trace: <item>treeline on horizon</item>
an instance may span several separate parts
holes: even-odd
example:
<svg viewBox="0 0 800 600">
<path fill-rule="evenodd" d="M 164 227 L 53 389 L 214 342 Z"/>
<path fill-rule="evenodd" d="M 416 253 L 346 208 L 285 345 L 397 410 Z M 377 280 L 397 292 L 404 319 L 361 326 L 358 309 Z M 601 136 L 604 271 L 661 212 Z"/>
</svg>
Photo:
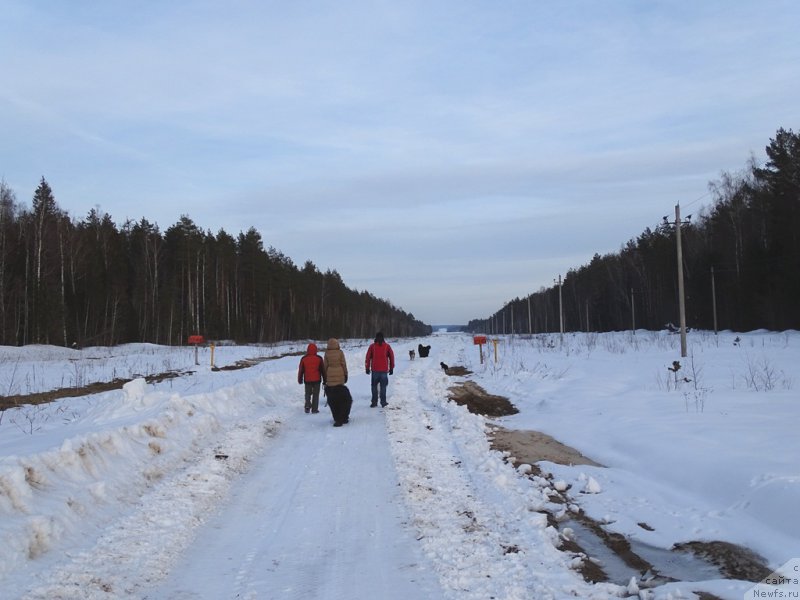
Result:
<svg viewBox="0 0 800 600">
<path fill-rule="evenodd" d="M 800 135 L 781 128 L 766 148 L 768 161 L 760 168 L 753 159 L 739 174 L 723 173 L 720 179 L 709 184 L 714 204 L 689 221 L 682 220 L 681 231 L 687 327 L 711 330 L 714 326 L 714 307 L 716 303 L 717 328 L 739 331 L 800 329 Z M 627 242 L 618 253 L 595 254 L 590 263 L 568 272 L 560 285 L 564 331 L 616 331 L 635 328 L 655 330 L 679 324 L 679 304 L 675 220 L 674 212 L 652 231 L 649 227 L 640 236 Z M 483 333 L 535 333 L 560 331 L 558 284 L 510 302 L 488 318 L 469 321 L 468 330 Z"/>
<path fill-rule="evenodd" d="M 242 343 L 262 343 L 301 339 L 368 338 L 381 329 L 386 336 L 413 336 L 430 334 L 431 328 L 384 299 L 348 288 L 337 271 L 320 272 L 310 260 L 301 268 L 272 246 L 265 250 L 261 236 L 253 227 L 234 238 L 222 229 L 216 234 L 201 230 L 186 214 L 164 232 L 144 218 L 118 227 L 109 216 L 93 209 L 84 220 L 75 220 L 57 205 L 52 189 L 43 176 L 29 208 L 17 203 L 15 192 L 0 180 L 0 345 L 50 344 L 87 346 L 139 342 L 173 345 L 186 344 L 189 335 L 202 335 L 211 340 L 232 340 Z"/>
</svg>

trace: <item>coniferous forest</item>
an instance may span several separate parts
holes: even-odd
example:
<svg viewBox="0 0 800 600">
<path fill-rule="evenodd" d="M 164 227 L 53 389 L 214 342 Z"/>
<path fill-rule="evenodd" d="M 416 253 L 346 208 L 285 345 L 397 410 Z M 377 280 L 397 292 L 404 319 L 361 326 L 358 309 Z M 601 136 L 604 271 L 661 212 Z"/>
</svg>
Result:
<svg viewBox="0 0 800 600">
<path fill-rule="evenodd" d="M 767 162 L 762 168 L 753 161 L 738 174 L 723 173 L 719 180 L 709 183 L 713 203 L 688 219 L 681 215 L 681 239 L 686 323 L 688 327 L 712 330 L 716 319 L 717 328 L 744 331 L 762 328 L 772 330 L 800 329 L 800 135 L 781 128 L 766 148 Z M 589 264 L 569 271 L 559 285 L 542 289 L 522 299 L 516 298 L 488 318 L 469 321 L 470 331 L 492 333 L 559 332 L 562 314 L 564 331 L 608 331 L 638 328 L 655 330 L 679 323 L 679 299 L 675 214 L 668 214 L 658 226 L 627 242 L 618 253 L 594 256 Z"/>
<path fill-rule="evenodd" d="M 43 176 L 29 208 L 18 202 L 14 191 L 0 180 L 0 346 L 38 343 L 108 345 L 129 342 L 184 344 L 189 335 L 200 334 L 210 339 L 261 343 L 292 339 L 325 339 L 329 337 L 368 337 L 381 328 L 387 336 L 427 335 L 431 328 L 384 299 L 348 288 L 336 271 L 320 272 L 310 260 L 300 269 L 277 249 L 264 247 L 261 236 L 253 227 L 234 238 L 222 229 L 215 236 L 184 216 L 164 232 L 145 219 L 117 226 L 108 215 L 93 211 L 79 221 L 57 206 L 54 193 Z M 800 329 L 800 135 L 780 128 L 766 148 L 767 163 L 760 167 L 753 161 L 738 173 L 725 173 L 709 185 L 713 203 L 680 224 L 687 326 L 744 331 L 761 328 L 773 330 Z M 470 321 L 468 329 L 481 333 L 559 332 L 561 314 L 565 331 L 605 331 L 635 328 L 658 329 L 679 322 L 675 216 L 670 214 L 657 226 L 628 241 L 617 253 L 594 256 L 589 264 L 569 271 L 561 283 L 509 302 L 489 318 Z"/>
<path fill-rule="evenodd" d="M 371 337 L 379 328 L 388 336 L 427 335 L 431 328 L 385 300 L 348 288 L 336 271 L 320 272 L 310 260 L 300 269 L 287 257 L 272 247 L 265 249 L 261 236 L 253 227 L 235 238 L 221 229 L 216 235 L 201 229 L 186 215 L 164 232 L 145 219 L 117 226 L 108 215 L 92 210 L 85 219 L 77 221 L 58 207 L 53 191 L 43 176 L 33 196 L 30 210 L 18 203 L 14 191 L 0 180 L 0 346 L 39 343 L 87 346 L 139 342 L 175 345 L 186 343 L 189 335 L 200 334 L 211 340 L 232 340 L 243 343 L 260 343 L 284 340 Z"/>
</svg>

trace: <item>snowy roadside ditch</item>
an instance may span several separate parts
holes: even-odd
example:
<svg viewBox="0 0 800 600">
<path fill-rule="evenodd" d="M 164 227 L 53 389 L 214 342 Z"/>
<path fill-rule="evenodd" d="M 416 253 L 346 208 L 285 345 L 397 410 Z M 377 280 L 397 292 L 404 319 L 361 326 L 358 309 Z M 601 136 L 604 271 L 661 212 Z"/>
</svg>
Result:
<svg viewBox="0 0 800 600">
<path fill-rule="evenodd" d="M 102 409 L 95 407 L 84 418 L 93 420 L 94 432 L 64 439 L 58 447 L 24 456 L 8 456 L 0 459 L 0 536 L 5 542 L 0 548 L 0 582 L 15 580 L 10 589 L 21 589 L 34 578 L 31 571 L 62 557 L 49 580 L 29 591 L 28 598 L 61 597 L 108 597 L 108 592 L 128 592 L 140 582 L 155 581 L 166 573 L 172 560 L 190 543 L 194 529 L 225 495 L 235 475 L 246 469 L 249 458 L 257 454 L 279 427 L 285 408 L 274 401 L 288 384 L 285 375 L 276 373 L 208 393 L 190 396 L 148 391 L 143 379 L 135 380 L 105 397 Z M 86 574 L 106 573 L 104 579 Z"/>
<path fill-rule="evenodd" d="M 625 361 L 627 369 L 617 376 L 618 361 L 606 356 L 577 360 L 577 353 L 548 347 L 543 355 L 537 349 L 537 339 L 507 340 L 508 360 L 477 366 L 468 359 L 459 362 L 478 372 L 473 378 L 510 397 L 521 412 L 500 422 L 516 426 L 504 432 L 517 441 L 503 459 L 521 468 L 538 464 L 529 476 L 536 488 L 556 487 L 550 502 L 541 509 L 550 515 L 549 522 L 560 531 L 564 553 L 585 557 L 580 571 L 588 581 L 611 581 L 621 586 L 620 594 L 644 599 L 689 598 L 739 598 L 768 571 L 763 557 L 749 548 L 778 557 L 792 556 L 791 520 L 772 532 L 764 527 L 787 513 L 793 491 L 789 484 L 778 490 L 770 502 L 749 503 L 761 481 L 795 481 L 792 476 L 779 477 L 771 470 L 785 462 L 790 474 L 794 470 L 784 446 L 794 436 L 781 434 L 790 427 L 774 425 L 793 422 L 759 410 L 766 402 L 747 393 L 708 402 L 707 413 L 669 388 L 652 390 L 631 372 L 644 372 L 644 364 L 663 368 L 660 350 L 646 356 L 644 346 Z M 566 461 L 544 458 L 551 444 L 533 443 L 541 427 L 614 466 L 607 468 L 571 457 Z M 726 355 L 726 360 L 713 357 L 716 386 L 726 364 L 737 358 L 735 343 L 732 348 L 716 345 L 704 350 Z M 795 414 L 779 391 L 769 404 Z M 495 435 L 501 427 L 491 420 L 492 447 L 500 450 Z M 692 378 L 712 370 L 704 364 L 691 371 Z M 777 444 L 760 433 L 776 431 Z M 721 447 L 732 431 L 735 443 Z M 679 432 L 681 444 L 669 444 Z M 441 356 L 452 366 L 453 356 Z M 749 469 L 758 475 L 747 481 Z M 449 396 L 460 403 L 458 392 Z M 762 506 L 779 510 L 759 511 Z M 734 405 L 744 413 L 731 412 Z"/>
<path fill-rule="evenodd" d="M 578 566 L 575 558 L 559 550 L 559 534 L 541 511 L 548 501 L 550 491 L 546 480 L 539 478 L 533 486 L 524 469 L 516 470 L 504 461 L 499 453 L 491 451 L 485 434 L 486 420 L 447 400 L 448 379 L 439 372 L 430 371 L 423 374 L 422 385 L 414 376 L 403 375 L 394 381 L 393 405 L 387 412 L 387 428 L 398 474 L 419 540 L 436 568 L 443 587 L 453 598 L 549 598 L 564 597 L 607 598 L 625 595 L 625 588 L 612 584 L 588 585 L 574 569 Z"/>
</svg>

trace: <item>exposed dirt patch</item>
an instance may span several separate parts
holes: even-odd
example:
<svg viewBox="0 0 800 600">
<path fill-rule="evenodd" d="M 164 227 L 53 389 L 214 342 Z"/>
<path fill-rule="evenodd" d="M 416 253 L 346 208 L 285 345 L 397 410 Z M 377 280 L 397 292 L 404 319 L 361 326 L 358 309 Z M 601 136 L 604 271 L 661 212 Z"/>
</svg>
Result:
<svg viewBox="0 0 800 600">
<path fill-rule="evenodd" d="M 63 388 L 39 393 L 4 396 L 0 396 L 0 411 L 27 404 L 33 405 L 46 403 L 65 398 L 89 395 L 119 389 L 132 380 L 119 378 L 108 382 L 97 382 L 84 386 L 69 388 Z M 302 356 L 305 352 L 293 352 L 274 356 L 253 358 L 238 361 L 234 364 L 221 367 L 213 367 L 211 371 L 227 371 L 248 368 L 269 360 L 276 360 L 288 356 Z M 147 383 L 155 383 L 193 373 L 193 371 L 170 371 L 144 377 Z"/>
<path fill-rule="evenodd" d="M 20 395 L 0 396 L 0 411 L 27 404 L 33 405 L 47 403 L 64 398 L 82 396 L 104 392 L 121 388 L 133 379 L 115 379 L 108 382 L 96 382 L 85 386 L 70 388 L 64 388 L 38 393 Z M 154 383 L 182 376 L 192 372 L 179 372 L 172 371 L 154 375 L 146 376 L 145 380 L 149 383 Z"/>
<path fill-rule="evenodd" d="M 449 388 L 450 394 L 448 398 L 460 405 L 466 406 L 471 413 L 492 417 L 506 416 L 518 413 L 518 409 L 505 397 L 488 394 L 483 388 L 471 381 L 455 386 Z"/>
<path fill-rule="evenodd" d="M 492 430 L 490 440 L 492 447 L 497 450 L 509 452 L 514 461 L 514 465 L 525 464 L 533 465 L 540 461 L 547 461 L 564 465 L 588 465 L 601 467 L 602 465 L 585 456 L 577 450 L 562 443 L 548 435 L 536 431 L 510 430 L 496 425 Z"/>
<path fill-rule="evenodd" d="M 695 541 L 674 545 L 673 550 L 683 552 L 688 552 L 706 560 L 717 566 L 725 577 L 732 579 L 736 579 L 754 582 L 758 582 L 769 576 L 773 571 L 766 566 L 766 561 L 760 556 L 747 548 L 726 542 L 716 541 L 705 542 Z"/>
</svg>

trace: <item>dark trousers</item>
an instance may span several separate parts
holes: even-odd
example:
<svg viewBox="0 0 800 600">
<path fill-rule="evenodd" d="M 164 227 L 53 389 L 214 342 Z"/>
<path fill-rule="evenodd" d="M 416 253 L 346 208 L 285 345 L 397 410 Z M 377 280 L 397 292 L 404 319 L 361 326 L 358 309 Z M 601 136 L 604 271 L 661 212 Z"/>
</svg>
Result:
<svg viewBox="0 0 800 600">
<path fill-rule="evenodd" d="M 321 382 L 305 382 L 305 410 L 311 409 L 314 413 L 318 411 L 319 403 L 319 395 L 321 386 Z"/>
<path fill-rule="evenodd" d="M 339 423 L 344 423 L 348 422 L 352 403 L 352 397 L 350 392 L 346 385 L 339 385 L 335 386 L 326 386 L 325 389 L 327 400 L 334 422 Z"/>
</svg>

